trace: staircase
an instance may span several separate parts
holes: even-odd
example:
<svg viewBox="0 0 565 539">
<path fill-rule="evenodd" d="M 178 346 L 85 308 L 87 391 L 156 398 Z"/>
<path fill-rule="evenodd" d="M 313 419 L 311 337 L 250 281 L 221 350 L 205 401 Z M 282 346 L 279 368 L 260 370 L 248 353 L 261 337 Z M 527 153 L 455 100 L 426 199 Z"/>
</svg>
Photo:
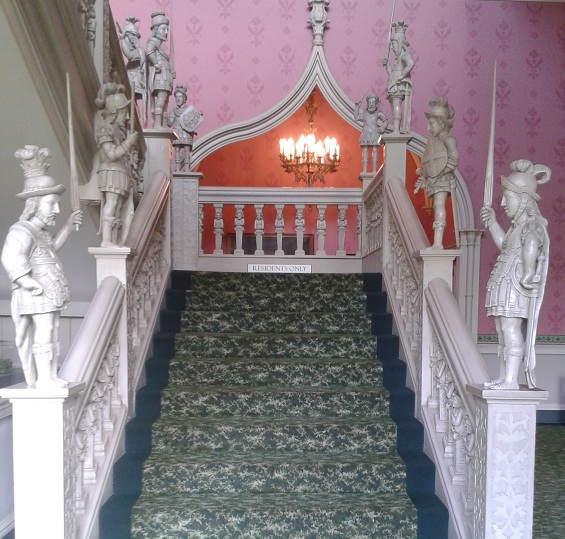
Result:
<svg viewBox="0 0 565 539">
<path fill-rule="evenodd" d="M 172 281 L 190 288 L 185 294 L 169 293 L 173 309 L 162 314 L 162 330 L 179 331 L 174 342 L 174 358 L 166 331 L 157 336 L 155 356 L 147 364 L 147 386 L 138 393 L 135 419 L 129 423 L 126 435 L 127 452 L 117 464 L 114 473 L 114 494 L 100 512 L 100 539 L 131 537 L 135 539 L 211 538 L 447 538 L 447 513 L 433 493 L 434 467 L 421 452 L 423 437 L 421 425 L 413 418 L 413 394 L 404 387 L 405 366 L 398 358 L 398 343 L 391 333 L 391 318 L 385 311 L 386 297 L 380 290 L 380 275 L 293 275 L 175 272 Z M 384 363 L 374 360 L 377 350 Z"/>
</svg>

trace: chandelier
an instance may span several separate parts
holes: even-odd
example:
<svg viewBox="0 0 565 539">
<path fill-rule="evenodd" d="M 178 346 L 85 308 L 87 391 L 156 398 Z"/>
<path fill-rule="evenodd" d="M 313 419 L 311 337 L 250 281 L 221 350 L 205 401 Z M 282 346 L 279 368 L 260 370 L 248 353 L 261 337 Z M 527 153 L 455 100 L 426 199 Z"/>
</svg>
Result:
<svg viewBox="0 0 565 539">
<path fill-rule="evenodd" d="M 282 165 L 286 172 L 294 174 L 296 183 L 305 182 L 307 187 L 311 187 L 316 182 L 324 183 L 324 175 L 336 171 L 340 162 L 339 155 L 340 148 L 335 138 L 326 137 L 324 141 L 316 140 L 314 124 L 314 117 L 318 107 L 314 103 L 315 89 L 308 99 L 305 106 L 309 126 L 306 134 L 301 135 L 296 144 L 292 137 L 288 139 L 280 139 L 280 157 Z"/>
</svg>

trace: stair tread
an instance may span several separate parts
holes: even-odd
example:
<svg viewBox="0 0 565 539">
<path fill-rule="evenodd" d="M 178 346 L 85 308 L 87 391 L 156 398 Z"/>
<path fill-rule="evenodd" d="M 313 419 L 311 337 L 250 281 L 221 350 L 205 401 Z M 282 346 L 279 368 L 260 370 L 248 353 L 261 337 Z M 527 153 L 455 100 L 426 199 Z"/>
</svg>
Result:
<svg viewBox="0 0 565 539">
<path fill-rule="evenodd" d="M 376 495 L 372 493 L 335 493 L 323 491 L 316 493 L 283 493 L 279 492 L 241 493 L 214 493 L 210 497 L 200 494 L 165 494 L 149 495 L 143 492 L 134 506 L 134 512 L 142 508 L 144 512 L 153 510 L 158 511 L 164 508 L 185 513 L 203 510 L 223 511 L 238 510 L 248 510 L 253 511 L 260 510 L 305 511 L 320 510 L 325 512 L 338 510 L 361 511 L 378 508 L 380 510 L 392 511 L 402 507 L 411 514 L 415 515 L 415 509 L 406 493 L 395 493 L 383 495 Z"/>
</svg>

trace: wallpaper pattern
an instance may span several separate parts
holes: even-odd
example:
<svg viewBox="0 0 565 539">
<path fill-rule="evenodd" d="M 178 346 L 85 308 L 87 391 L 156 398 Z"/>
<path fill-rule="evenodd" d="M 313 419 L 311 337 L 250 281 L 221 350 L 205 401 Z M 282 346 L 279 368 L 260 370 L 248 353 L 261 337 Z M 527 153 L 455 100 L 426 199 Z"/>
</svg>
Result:
<svg viewBox="0 0 565 539">
<path fill-rule="evenodd" d="M 493 62 L 498 62 L 495 176 L 508 175 L 510 162 L 521 157 L 550 166 L 554 174 L 549 184 L 540 187 L 540 208 L 549 221 L 549 233 L 552 241 L 549 279 L 538 332 L 543 335 L 565 335 L 565 172 L 565 4 L 551 3 L 469 0 L 397 0 L 394 19 L 404 19 L 410 25 L 407 34 L 416 65 L 412 73 L 414 86 L 412 131 L 425 135 L 424 111 L 430 98 L 445 95 L 456 109 L 455 133 L 461 154 L 459 168 L 471 193 L 477 221 L 482 197 L 488 134 Z M 188 85 L 189 102 L 204 111 L 204 121 L 199 130 L 200 136 L 221 126 L 255 117 L 277 104 L 290 91 L 302 73 L 310 54 L 312 33 L 307 24 L 309 13 L 306 0 L 173 0 L 177 82 Z M 347 98 L 356 101 L 370 90 L 384 98 L 385 73 L 382 64 L 391 4 L 390 0 L 332 0 L 328 9 L 329 24 L 324 37 L 324 51 L 334 77 Z M 149 33 L 151 11 L 169 11 L 169 0 L 110 0 L 115 20 L 121 24 L 127 15 L 136 15 L 141 21 L 139 29 L 145 44 Z M 497 254 L 491 239 L 485 236 L 482 246 L 481 288 L 484 284 Z M 494 333 L 493 325 L 480 308 L 479 333 Z M 495 207 L 500 203 L 500 183 L 495 181 Z M 502 211 L 498 214 L 505 229 L 509 224 Z M 386 100 L 383 105 L 386 115 L 391 115 Z"/>
</svg>

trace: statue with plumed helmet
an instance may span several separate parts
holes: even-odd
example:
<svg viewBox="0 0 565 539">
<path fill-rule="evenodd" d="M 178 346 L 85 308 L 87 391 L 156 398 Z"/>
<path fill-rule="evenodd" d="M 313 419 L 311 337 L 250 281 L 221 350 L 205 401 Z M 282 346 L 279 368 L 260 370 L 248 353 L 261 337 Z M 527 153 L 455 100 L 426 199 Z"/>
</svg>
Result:
<svg viewBox="0 0 565 539">
<path fill-rule="evenodd" d="M 24 171 L 24 190 L 15 196 L 25 202 L 24 210 L 18 221 L 10 228 L 3 247 L 1 261 L 12 283 L 12 316 L 15 326 L 15 342 L 21 362 L 26 382 L 29 387 L 43 388 L 64 387 L 68 383 L 57 376 L 59 349 L 59 323 L 61 311 L 68 306 L 70 296 L 67 282 L 60 259 L 57 254 L 73 230 L 81 225 L 83 217 L 80 209 L 75 210 L 55 236 L 50 235 L 47 228 L 55 225 L 56 215 L 60 212 L 59 201 L 65 187 L 47 174 L 49 149 L 28 145 L 15 153 Z"/>
</svg>

